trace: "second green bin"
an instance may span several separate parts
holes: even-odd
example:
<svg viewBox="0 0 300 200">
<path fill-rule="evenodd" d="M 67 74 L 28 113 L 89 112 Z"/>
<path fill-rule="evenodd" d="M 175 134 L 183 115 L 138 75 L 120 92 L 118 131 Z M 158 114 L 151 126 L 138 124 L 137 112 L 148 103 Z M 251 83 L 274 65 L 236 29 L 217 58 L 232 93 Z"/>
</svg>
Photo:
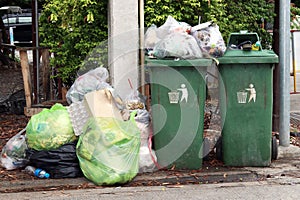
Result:
<svg viewBox="0 0 300 200">
<path fill-rule="evenodd" d="M 273 72 L 274 64 L 278 62 L 278 56 L 271 51 L 259 50 L 253 50 L 227 49 L 224 56 L 219 59 L 220 63 L 219 67 L 220 75 L 220 101 L 223 124 L 222 135 L 222 158 L 225 164 L 229 166 L 269 166 L 271 162 L 272 148 L 272 118 L 273 96 Z M 241 43 L 245 40 L 254 43 L 258 40 L 257 34 L 250 33 L 245 35 L 235 34 L 231 35 L 233 41 Z"/>
<path fill-rule="evenodd" d="M 177 61 L 171 60 L 146 59 L 146 65 L 150 73 L 151 95 L 151 108 L 154 137 L 154 147 L 158 161 L 158 164 L 162 167 L 174 167 L 177 169 L 198 169 L 202 167 L 202 145 L 203 137 L 204 111 L 206 95 L 206 91 L 205 76 L 207 67 L 212 65 L 212 59 L 181 60 Z"/>
</svg>

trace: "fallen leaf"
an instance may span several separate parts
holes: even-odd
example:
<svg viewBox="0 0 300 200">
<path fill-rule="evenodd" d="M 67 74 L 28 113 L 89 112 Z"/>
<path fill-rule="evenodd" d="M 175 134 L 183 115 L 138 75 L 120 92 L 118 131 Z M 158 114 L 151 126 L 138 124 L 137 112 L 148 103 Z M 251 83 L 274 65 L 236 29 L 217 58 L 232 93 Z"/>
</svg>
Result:
<svg viewBox="0 0 300 200">
<path fill-rule="evenodd" d="M 183 188 L 185 186 L 181 185 L 168 185 L 165 187 L 170 188 Z"/>
</svg>

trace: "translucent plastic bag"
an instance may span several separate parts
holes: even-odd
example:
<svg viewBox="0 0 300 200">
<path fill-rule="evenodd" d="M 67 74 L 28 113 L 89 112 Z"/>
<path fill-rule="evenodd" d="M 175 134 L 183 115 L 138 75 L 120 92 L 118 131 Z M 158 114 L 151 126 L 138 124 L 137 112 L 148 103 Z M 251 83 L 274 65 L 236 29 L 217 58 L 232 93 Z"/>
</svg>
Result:
<svg viewBox="0 0 300 200">
<path fill-rule="evenodd" d="M 190 25 L 184 22 L 179 22 L 172 17 L 173 16 L 168 16 L 168 17 L 164 24 L 161 26 L 157 28 L 157 26 L 155 25 L 151 25 L 147 30 L 145 34 L 145 48 L 149 50 L 149 49 L 153 50 L 155 45 L 161 40 L 173 33 L 183 33 L 187 34 L 189 31 L 191 27 Z"/>
<path fill-rule="evenodd" d="M 168 16 L 168 17 L 165 23 L 157 29 L 157 37 L 161 39 L 165 38 L 166 37 L 170 34 L 175 33 L 183 33 L 187 34 L 187 33 L 191 27 L 191 26 L 184 22 L 179 22 L 171 16 Z"/>
<path fill-rule="evenodd" d="M 199 46 L 203 52 L 205 52 L 214 57 L 218 57 L 223 56 L 224 53 L 226 49 L 225 43 L 222 36 L 218 26 L 217 24 L 212 24 L 212 25 L 194 32 L 192 33 L 193 35 L 196 39 Z"/>
<path fill-rule="evenodd" d="M 3 148 L 1 154 L 0 162 L 2 166 L 8 170 L 11 170 L 23 167 L 29 162 L 26 158 L 26 151 L 28 147 L 27 146 L 24 133 L 26 129 L 24 129 L 11 138 L 9 140 Z"/>
<path fill-rule="evenodd" d="M 157 32 L 157 26 L 155 25 L 151 25 L 147 30 L 145 34 L 144 48 L 149 49 L 153 49 L 155 45 L 160 39 L 159 37 L 158 39 Z"/>
<path fill-rule="evenodd" d="M 37 150 L 49 150 L 56 149 L 65 144 L 76 140 L 76 136 L 74 134 L 70 118 L 68 114 L 67 108 L 61 104 L 57 103 L 50 108 L 52 109 L 44 109 L 39 113 L 31 117 L 31 118 L 26 128 L 26 135 L 28 147 Z"/>
<path fill-rule="evenodd" d="M 135 118 L 136 123 L 141 133 L 141 140 L 140 151 L 139 156 L 140 154 L 139 163 L 139 173 L 148 172 L 153 172 L 157 170 L 156 164 L 157 160 L 155 153 L 156 152 L 152 150 L 152 141 L 150 137 L 151 137 L 151 131 L 150 116 L 149 112 L 145 109 L 138 109 Z"/>
<path fill-rule="evenodd" d="M 138 170 L 140 139 L 140 133 L 134 121 L 133 114 L 128 122 L 111 118 L 96 118 L 89 120 L 83 134 L 80 135 L 76 150 L 81 169 L 86 178 L 98 185 L 108 185 L 125 183 L 133 179 L 138 174 Z"/>
<path fill-rule="evenodd" d="M 67 100 L 69 104 L 76 102 L 82 101 L 84 97 L 84 95 L 92 91 L 109 88 L 113 88 L 105 81 L 108 79 L 109 75 L 107 69 L 103 67 L 98 67 L 98 68 L 91 70 L 77 78 L 71 87 L 68 91 L 66 95 Z"/>
<path fill-rule="evenodd" d="M 134 90 L 132 89 L 130 93 L 126 96 L 125 101 L 126 109 L 131 110 L 141 109 L 145 109 L 145 101 L 146 97 L 141 94 L 140 94 L 138 90 Z"/>
<path fill-rule="evenodd" d="M 185 33 L 181 33 L 175 32 L 173 33 L 168 35 L 163 39 L 156 44 L 153 51 L 154 56 L 161 58 L 174 57 L 186 59 L 193 59 L 202 58 L 203 56 L 201 51 L 197 43 L 196 39 L 192 36 Z"/>
</svg>

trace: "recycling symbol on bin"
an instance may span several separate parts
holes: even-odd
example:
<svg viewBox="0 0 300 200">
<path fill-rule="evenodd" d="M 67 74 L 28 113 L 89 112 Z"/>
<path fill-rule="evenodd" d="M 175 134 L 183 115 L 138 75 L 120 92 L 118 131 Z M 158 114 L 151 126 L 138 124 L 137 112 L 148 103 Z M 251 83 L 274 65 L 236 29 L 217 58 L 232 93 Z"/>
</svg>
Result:
<svg viewBox="0 0 300 200">
<path fill-rule="evenodd" d="M 245 103 L 250 103 L 252 100 L 255 104 L 256 98 L 256 91 L 254 85 L 251 83 L 248 88 L 246 88 L 243 90 L 237 92 L 237 97 L 238 103 L 244 104 Z M 249 93 L 249 97 L 247 102 L 247 97 Z"/>
<path fill-rule="evenodd" d="M 182 83 L 178 89 L 174 91 L 169 92 L 168 91 L 169 101 L 171 104 L 175 104 L 183 102 L 187 103 L 188 99 L 188 94 L 189 96 L 188 89 L 187 90 L 186 85 Z"/>
</svg>

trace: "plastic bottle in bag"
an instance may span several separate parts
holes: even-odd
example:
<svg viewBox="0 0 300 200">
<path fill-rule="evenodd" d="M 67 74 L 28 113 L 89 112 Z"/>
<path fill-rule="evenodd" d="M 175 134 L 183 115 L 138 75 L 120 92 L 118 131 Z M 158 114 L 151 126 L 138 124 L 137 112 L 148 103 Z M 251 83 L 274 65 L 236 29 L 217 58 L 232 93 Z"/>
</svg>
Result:
<svg viewBox="0 0 300 200">
<path fill-rule="evenodd" d="M 46 179 L 50 177 L 50 174 L 48 173 L 44 170 L 37 168 L 36 168 L 32 166 L 27 166 L 25 169 L 26 172 L 39 178 L 46 178 Z"/>
</svg>

